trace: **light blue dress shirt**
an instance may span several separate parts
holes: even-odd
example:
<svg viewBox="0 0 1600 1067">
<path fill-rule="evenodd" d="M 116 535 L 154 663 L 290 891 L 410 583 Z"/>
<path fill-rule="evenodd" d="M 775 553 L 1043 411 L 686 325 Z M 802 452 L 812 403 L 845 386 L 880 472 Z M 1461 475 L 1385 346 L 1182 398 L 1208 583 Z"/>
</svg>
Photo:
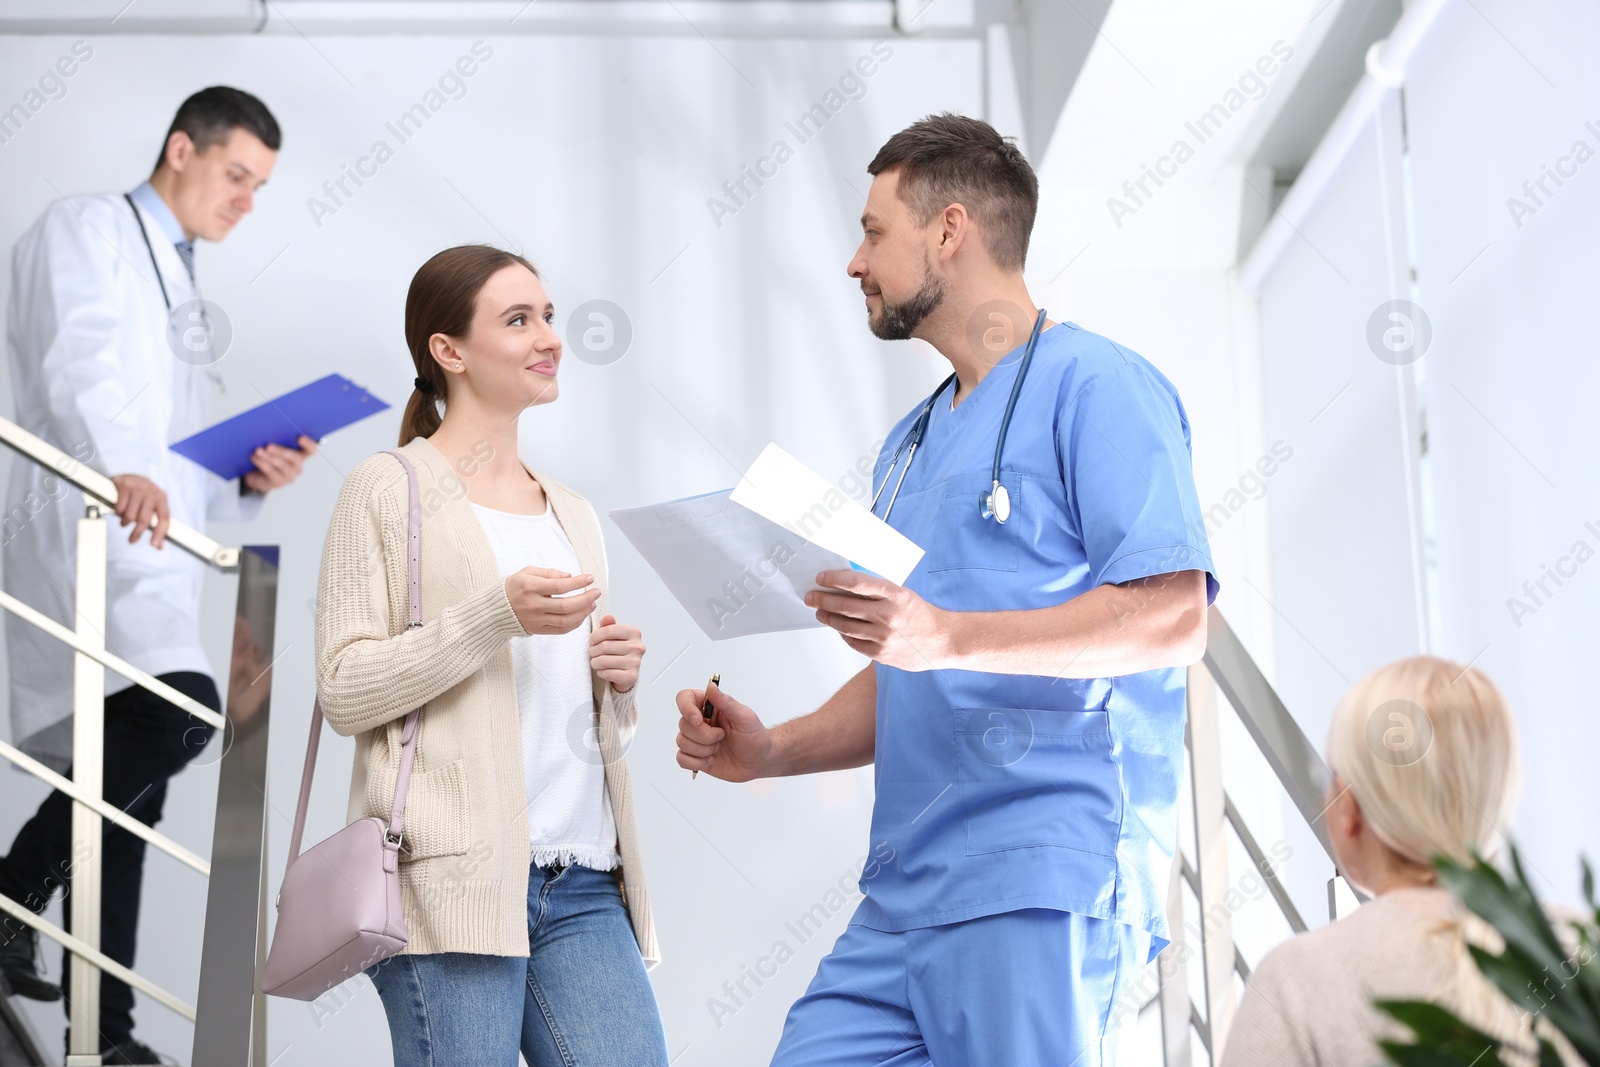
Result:
<svg viewBox="0 0 1600 1067">
<path fill-rule="evenodd" d="M 186 237 L 182 227 L 174 214 L 148 180 L 129 192 L 129 196 L 158 222 L 164 234 L 176 245 L 190 243 Z"/>
<path fill-rule="evenodd" d="M 1169 940 L 1165 910 L 1184 752 L 1185 672 L 1181 667 L 1099 679 L 1006 675 L 963 670 L 910 672 L 878 664 L 872 848 L 892 847 L 894 861 L 874 865 L 856 921 L 881 930 L 902 931 L 1028 908 L 1051 908 L 1124 922 L 1151 933 L 1151 959 Z M 1105 584 L 1191 569 L 1205 570 L 1208 602 L 1218 589 L 1193 479 L 1187 418 L 1173 384 L 1139 355 L 1068 322 L 1042 333 L 1011 422 L 1001 472 L 1013 506 L 1004 526 L 979 515 L 979 495 L 989 488 L 998 429 L 1021 359 L 1020 347 L 1003 359 L 953 411 L 948 386 L 934 402 L 928 428 L 888 522 L 927 551 L 905 584 L 936 607 L 962 612 L 1053 607 Z M 874 485 L 883 485 L 890 457 L 920 412 L 921 403 L 894 427 L 878 460 Z"/>
</svg>

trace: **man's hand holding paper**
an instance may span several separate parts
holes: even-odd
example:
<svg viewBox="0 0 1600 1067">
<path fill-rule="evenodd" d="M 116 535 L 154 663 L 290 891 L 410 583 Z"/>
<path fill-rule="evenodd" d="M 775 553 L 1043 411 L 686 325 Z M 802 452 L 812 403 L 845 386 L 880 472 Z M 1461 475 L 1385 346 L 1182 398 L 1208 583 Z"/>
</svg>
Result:
<svg viewBox="0 0 1600 1067">
<path fill-rule="evenodd" d="M 816 609 L 817 620 L 837 631 L 851 648 L 877 662 L 908 671 L 921 671 L 944 667 L 949 641 L 948 613 L 936 608 L 906 587 L 854 570 L 822 572 L 817 579 L 821 589 L 806 593 L 805 604 Z"/>
<path fill-rule="evenodd" d="M 774 444 L 767 446 L 735 489 L 656 505 L 611 511 L 613 519 L 707 635 L 714 639 L 814 627 L 824 622 L 804 598 L 823 589 L 818 573 L 865 571 L 882 576 L 881 586 L 898 588 L 922 558 L 923 550 Z M 829 594 L 841 597 L 843 586 L 831 585 Z"/>
</svg>

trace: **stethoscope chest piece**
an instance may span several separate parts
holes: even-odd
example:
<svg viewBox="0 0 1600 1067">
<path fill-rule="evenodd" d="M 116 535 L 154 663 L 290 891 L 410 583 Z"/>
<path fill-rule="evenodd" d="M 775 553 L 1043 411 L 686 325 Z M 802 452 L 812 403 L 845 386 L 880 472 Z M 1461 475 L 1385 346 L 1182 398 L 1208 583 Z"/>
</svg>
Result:
<svg viewBox="0 0 1600 1067">
<path fill-rule="evenodd" d="M 1009 493 L 1004 484 L 996 480 L 991 490 L 980 494 L 979 503 L 980 516 L 985 519 L 993 518 L 996 522 L 1003 525 L 1009 517 L 1011 510 Z"/>
</svg>

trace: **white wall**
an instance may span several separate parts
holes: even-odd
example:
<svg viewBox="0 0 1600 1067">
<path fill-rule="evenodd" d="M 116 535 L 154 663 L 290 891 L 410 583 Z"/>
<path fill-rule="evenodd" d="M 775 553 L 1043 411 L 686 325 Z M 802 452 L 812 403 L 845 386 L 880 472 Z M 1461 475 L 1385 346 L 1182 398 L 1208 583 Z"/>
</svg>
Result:
<svg viewBox="0 0 1600 1067">
<path fill-rule="evenodd" d="M 1275 615 L 1277 690 L 1313 744 L 1321 751 L 1334 706 L 1350 684 L 1387 661 L 1423 650 L 1417 607 L 1418 558 L 1412 538 L 1401 412 L 1403 370 L 1379 358 L 1368 345 L 1367 325 L 1375 309 L 1390 298 L 1389 258 L 1396 243 L 1403 245 L 1397 101 L 1392 98 L 1372 119 L 1310 217 L 1296 224 L 1296 235 L 1259 291 L 1263 394 L 1267 438 L 1293 452 L 1275 476 L 1270 504 L 1272 589 L 1256 591 Z M 1296 898 L 1306 915 L 1326 918 L 1326 865 L 1319 870 L 1290 872 Z M 1315 850 L 1311 834 L 1296 820 L 1296 840 Z"/>
<path fill-rule="evenodd" d="M 1600 799 L 1587 763 L 1598 738 L 1582 667 L 1591 653 L 1600 588 L 1587 563 L 1600 549 L 1600 506 L 1592 471 L 1596 452 L 1592 304 L 1600 220 L 1600 81 L 1592 62 L 1600 21 L 1590 4 L 1448 3 L 1408 65 L 1403 96 L 1392 90 L 1260 289 L 1267 426 L 1292 427 L 1350 383 L 1321 416 L 1273 508 L 1272 564 L 1279 612 L 1278 684 L 1308 732 L 1319 740 L 1334 700 L 1350 680 L 1388 660 L 1427 649 L 1482 668 L 1501 685 L 1519 718 L 1525 781 L 1522 811 L 1507 829 L 1523 844 L 1536 891 L 1552 899 L 1578 901 L 1577 856 L 1600 845 L 1592 824 L 1577 816 Z M 1433 339 L 1419 361 L 1399 371 L 1377 358 L 1366 337 L 1369 313 L 1396 295 L 1417 300 Z M 1426 457 L 1420 488 L 1406 482 L 1405 456 L 1426 429 Z M 1422 558 L 1435 559 L 1432 602 L 1417 610 Z M 1562 184 L 1526 191 L 1556 166 L 1566 173 Z M 1418 554 L 1414 538 L 1431 528 L 1433 543 Z M 1415 431 L 1404 428 L 1401 411 L 1415 414 Z"/>
<path fill-rule="evenodd" d="M 1481 666 L 1501 685 L 1518 714 L 1526 773 L 1521 808 L 1512 826 L 1537 893 L 1578 904 L 1578 857 L 1600 855 L 1600 830 L 1587 814 L 1600 806 L 1600 784 L 1591 768 L 1600 739 L 1589 676 L 1600 610 L 1600 485 L 1594 476 L 1600 437 L 1592 405 L 1600 390 L 1593 317 L 1600 232 L 1600 74 L 1592 59 L 1600 43 L 1600 11 L 1576 0 L 1540 4 L 1455 4 L 1444 14 L 1412 65 L 1407 87 L 1420 301 L 1433 322 L 1435 342 L 1424 363 L 1437 523 L 1443 653 Z M 1568 172 L 1563 184 L 1525 191 L 1550 168 Z"/>
</svg>

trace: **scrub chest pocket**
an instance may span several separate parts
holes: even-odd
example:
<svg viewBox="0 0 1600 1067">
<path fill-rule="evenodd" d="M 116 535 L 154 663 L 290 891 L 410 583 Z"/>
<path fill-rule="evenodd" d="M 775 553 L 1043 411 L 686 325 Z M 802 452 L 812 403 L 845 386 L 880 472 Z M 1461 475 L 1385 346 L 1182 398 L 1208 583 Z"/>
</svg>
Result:
<svg viewBox="0 0 1600 1067">
<path fill-rule="evenodd" d="M 954 709 L 954 729 L 960 802 L 966 823 L 966 854 L 979 855 L 1020 848 L 1059 847 L 1108 856 L 1116 855 L 1122 816 L 1122 793 L 1119 768 L 1112 756 L 1113 741 L 1105 706 L 1095 710 L 1076 711 L 982 707 Z"/>
<path fill-rule="evenodd" d="M 930 540 L 926 568 L 929 573 L 958 570 L 1017 571 L 1019 566 L 1021 524 L 1014 519 L 1004 524 L 980 515 L 980 496 L 993 488 L 991 472 L 984 469 L 951 476 L 932 492 L 938 495 L 936 524 Z M 1015 474 L 1003 474 L 1007 481 L 1013 515 L 1024 505 L 1022 482 Z"/>
</svg>

